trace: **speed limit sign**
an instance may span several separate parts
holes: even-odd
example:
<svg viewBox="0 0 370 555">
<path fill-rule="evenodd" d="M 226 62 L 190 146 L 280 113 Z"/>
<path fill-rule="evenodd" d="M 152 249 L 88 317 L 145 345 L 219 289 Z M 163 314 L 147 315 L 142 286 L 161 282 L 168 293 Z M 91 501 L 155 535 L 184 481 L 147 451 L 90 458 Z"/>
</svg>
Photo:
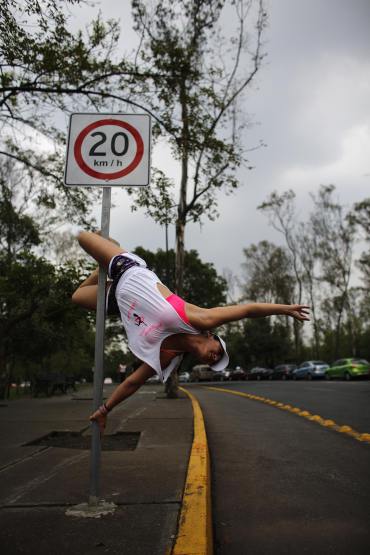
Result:
<svg viewBox="0 0 370 555">
<path fill-rule="evenodd" d="M 69 186 L 120 186 L 124 185 L 137 186 L 149 185 L 150 173 L 150 116 L 145 114 L 107 114 L 97 113 L 91 114 L 77 113 L 70 116 L 70 120 L 65 173 L 65 184 Z"/>
</svg>

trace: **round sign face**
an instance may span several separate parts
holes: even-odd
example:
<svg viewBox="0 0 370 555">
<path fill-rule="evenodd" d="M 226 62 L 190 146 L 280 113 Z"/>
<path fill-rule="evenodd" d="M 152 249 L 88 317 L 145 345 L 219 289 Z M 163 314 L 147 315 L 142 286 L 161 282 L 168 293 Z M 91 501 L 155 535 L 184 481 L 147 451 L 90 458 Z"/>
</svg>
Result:
<svg viewBox="0 0 370 555">
<path fill-rule="evenodd" d="M 86 126 L 78 135 L 74 145 L 74 157 L 80 169 L 88 176 L 106 181 L 113 180 L 123 177 L 131 173 L 140 163 L 142 159 L 144 151 L 143 141 L 138 131 L 131 125 L 127 122 L 116 119 L 108 118 L 96 121 Z"/>
</svg>

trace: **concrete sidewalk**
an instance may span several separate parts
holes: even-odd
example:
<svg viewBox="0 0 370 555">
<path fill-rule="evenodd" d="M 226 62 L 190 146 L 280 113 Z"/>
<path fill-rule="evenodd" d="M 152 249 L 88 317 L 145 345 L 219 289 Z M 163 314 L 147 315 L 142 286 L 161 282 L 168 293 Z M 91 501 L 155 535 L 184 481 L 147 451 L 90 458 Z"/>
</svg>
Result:
<svg viewBox="0 0 370 555">
<path fill-rule="evenodd" d="M 71 506 L 87 501 L 89 485 L 89 450 L 40 445 L 22 446 L 54 431 L 69 431 L 89 434 L 88 416 L 91 410 L 91 391 L 84 388 L 83 393 L 42 399 L 29 399 L 1 403 L 0 410 L 1 421 L 0 436 L 2 448 L 0 454 L 0 550 L 7 555 L 18 553 L 60 554 L 69 553 L 85 554 L 116 553 L 132 555 L 164 555 L 170 551 L 176 532 L 193 433 L 193 415 L 190 401 L 182 393 L 177 401 L 164 398 L 163 386 L 146 385 L 131 398 L 116 408 L 110 415 L 106 435 L 122 432 L 141 432 L 137 446 L 133 451 L 102 451 L 101 497 L 117 505 L 116 513 L 98 519 L 67 517 L 64 512 Z M 109 395 L 112 387 L 105 386 L 105 394 Z"/>
</svg>

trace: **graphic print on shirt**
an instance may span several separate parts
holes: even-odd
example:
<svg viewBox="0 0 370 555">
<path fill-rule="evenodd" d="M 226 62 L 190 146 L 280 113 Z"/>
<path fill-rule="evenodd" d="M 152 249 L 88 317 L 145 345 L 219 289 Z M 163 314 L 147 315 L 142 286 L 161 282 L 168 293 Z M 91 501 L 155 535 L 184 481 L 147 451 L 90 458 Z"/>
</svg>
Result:
<svg viewBox="0 0 370 555">
<path fill-rule="evenodd" d="M 133 301 L 131 304 L 131 305 L 128 311 L 128 318 L 130 321 L 132 313 L 135 308 L 137 304 L 136 301 Z"/>
<path fill-rule="evenodd" d="M 139 314 L 134 313 L 133 315 L 135 320 L 135 325 L 140 326 L 142 323 L 144 326 L 148 326 L 147 325 L 145 322 L 143 317 L 138 315 Z"/>
</svg>

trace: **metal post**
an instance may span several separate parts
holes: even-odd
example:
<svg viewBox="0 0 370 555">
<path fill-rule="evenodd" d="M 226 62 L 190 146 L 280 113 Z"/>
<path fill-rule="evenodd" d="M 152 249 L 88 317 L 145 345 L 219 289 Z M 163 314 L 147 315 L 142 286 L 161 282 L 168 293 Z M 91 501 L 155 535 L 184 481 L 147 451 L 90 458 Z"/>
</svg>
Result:
<svg viewBox="0 0 370 555">
<path fill-rule="evenodd" d="M 105 311 L 105 297 L 107 270 L 100 265 L 99 271 L 96 319 L 95 354 L 95 365 L 93 395 L 93 410 L 96 411 L 103 401 L 104 354 Z M 92 428 L 92 436 L 90 466 L 90 486 L 89 505 L 97 505 L 99 500 L 100 488 L 100 472 L 101 444 L 100 431 L 97 423 L 93 421 Z M 101 234 L 104 238 L 109 236 L 110 213 L 111 199 L 111 187 L 104 187 L 103 192 L 101 222 Z"/>
</svg>

